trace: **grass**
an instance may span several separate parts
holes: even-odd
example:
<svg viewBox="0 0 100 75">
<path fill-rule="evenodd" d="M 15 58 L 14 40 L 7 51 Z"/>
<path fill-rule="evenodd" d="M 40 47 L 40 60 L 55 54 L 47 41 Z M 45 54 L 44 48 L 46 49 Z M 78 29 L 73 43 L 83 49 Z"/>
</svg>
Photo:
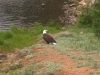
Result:
<svg viewBox="0 0 100 75">
<path fill-rule="evenodd" d="M 89 56 L 83 55 L 79 56 L 72 56 L 73 59 L 77 61 L 78 60 L 84 60 L 82 61 L 87 60 L 93 60 L 93 58 Z"/>
<path fill-rule="evenodd" d="M 93 72 L 89 74 L 91 75 L 100 75 L 100 71 L 98 72 Z"/>
<path fill-rule="evenodd" d="M 65 54 L 71 57 L 76 62 L 76 66 L 77 68 L 80 67 L 84 67 L 88 66 L 92 68 L 100 68 L 100 60 L 98 60 L 100 53 L 100 40 L 94 35 L 96 34 L 91 31 L 93 30 L 81 29 L 76 29 L 78 28 L 74 29 L 71 29 L 69 27 L 68 31 L 70 29 L 70 34 L 64 34 L 66 33 L 61 34 L 56 37 L 57 45 L 53 46 L 51 46 L 63 54 Z M 82 54 L 78 55 L 77 52 L 82 52 Z M 97 56 L 98 54 L 98 57 L 95 58 L 95 54 Z M 73 52 L 75 53 L 77 54 L 73 54 Z"/>
<path fill-rule="evenodd" d="M 35 75 L 36 72 L 38 72 L 38 65 L 32 61 L 32 62 L 29 63 L 23 67 L 19 69 L 13 70 L 9 70 L 9 72 L 5 73 L 7 72 L 0 72 L 0 75 Z"/>
<path fill-rule="evenodd" d="M 37 66 L 34 62 L 30 62 L 29 64 L 22 68 L 21 72 L 23 73 L 20 75 L 33 75 L 38 71 L 38 67 Z"/>
<path fill-rule="evenodd" d="M 98 37 L 95 37 L 94 33 L 90 32 L 84 32 L 82 29 L 82 32 L 80 31 L 75 32 L 71 31 L 70 30 L 70 34 L 66 35 L 68 34 L 62 33 L 64 34 L 59 34 L 59 35 L 55 37 L 57 42 L 57 45 L 48 45 L 53 47 L 60 52 L 70 56 L 71 58 L 75 60 L 76 64 L 75 64 L 77 68 L 89 66 L 89 67 L 97 69 L 98 68 L 100 68 L 100 63 L 99 63 L 100 61 L 97 61 L 94 57 L 93 59 L 92 54 L 94 54 L 99 55 L 100 53 L 100 41 L 96 38 Z M 32 64 L 32 62 L 28 64 L 21 68 L 20 67 L 20 71 L 16 69 L 16 70 L 13 71 L 9 70 L 11 71 L 7 73 L 3 73 L 3 74 L 4 75 L 31 75 L 33 74 L 38 75 L 37 73 L 37 72 L 41 74 L 38 74 L 41 75 L 42 73 L 38 71 L 40 71 L 38 67 L 38 65 L 37 65 L 33 62 Z M 32 55 L 32 52 L 34 47 L 39 48 L 43 47 L 42 46 L 42 44 L 37 44 L 35 45 L 31 45 L 33 46 L 23 48 L 21 51 L 19 51 L 22 56 L 26 56 L 26 58 L 33 58 L 35 56 L 42 54 L 48 55 L 48 49 L 42 52 L 37 53 L 33 53 Z M 41 62 L 44 66 L 45 65 L 46 70 L 45 73 L 42 74 L 45 75 L 54 74 L 56 71 L 61 69 L 61 67 L 59 66 L 60 65 L 52 61 L 47 61 L 49 60 Z M 73 50 L 74 52 L 81 51 L 85 53 L 83 54 L 78 56 L 73 54 Z M 14 33 L 10 32 L 8 32 L 12 34 L 12 37 L 11 37 L 5 40 L 8 40 L 14 37 L 13 35 L 15 35 Z M 17 33 L 16 36 L 20 34 L 18 33 Z M 98 75 L 98 73 L 93 74 L 95 75 L 96 74 Z M 2 73 L 0 73 L 1 75 L 2 75 Z M 43 70 L 42 72 L 44 72 Z M 40 37 L 39 38 L 40 40 Z"/>
<path fill-rule="evenodd" d="M 64 53 L 68 50 L 81 50 L 89 52 L 92 51 L 100 51 L 100 40 L 99 39 L 95 37 L 94 33 L 86 32 L 88 33 L 83 32 L 81 33 L 69 32 L 72 33 L 68 35 L 66 34 L 62 34 L 57 37 L 56 38 L 56 39 L 58 43 L 56 46 L 54 46 L 56 49 Z"/>
<path fill-rule="evenodd" d="M 21 48 L 29 46 L 33 44 L 34 44 L 34 43 L 38 38 L 42 39 L 42 36 L 39 35 L 42 35 L 42 31 L 45 29 L 46 29 L 50 32 L 48 33 L 56 33 L 62 30 L 61 29 L 61 28 L 59 24 L 54 22 L 50 22 L 45 26 L 44 26 L 39 23 L 35 23 L 35 26 L 34 27 L 29 29 L 24 27 L 19 28 L 14 25 L 11 26 L 11 30 L 7 31 L 1 31 L 0 34 L 0 51 L 5 51 L 5 52 L 13 50 L 17 48 Z"/>
<path fill-rule="evenodd" d="M 73 59 L 74 59 L 77 65 L 76 66 L 77 68 L 81 67 L 85 67 L 88 66 L 95 69 L 100 68 L 100 61 L 95 59 L 95 57 L 91 57 L 93 53 L 99 56 L 100 54 L 100 41 L 95 35 L 92 31 L 92 30 L 83 29 L 79 29 L 75 28 L 76 29 L 70 29 L 70 34 L 65 34 L 67 33 L 60 34 L 57 36 L 55 38 L 57 42 L 57 45 L 48 45 L 51 46 L 60 52 L 64 54 L 68 55 Z M 33 48 L 34 47 L 41 48 L 42 46 L 42 44 L 40 44 L 32 45 L 36 40 L 34 39 L 42 39 L 42 32 L 45 28 L 46 29 L 50 32 L 48 33 L 56 33 L 62 30 L 58 27 L 57 28 L 58 23 L 56 26 L 54 22 L 50 22 L 49 24 L 48 22 L 48 26 L 43 26 L 37 22 L 35 27 L 30 29 L 24 28 L 18 28 L 15 26 L 11 27 L 11 29 L 10 31 L 6 31 L 0 32 L 0 51 L 10 51 L 15 49 L 16 48 L 23 48 L 21 51 L 19 51 L 22 56 L 26 56 L 26 58 L 32 58 L 37 55 L 42 54 L 48 55 L 48 49 L 42 52 L 32 54 Z M 3 75 L 31 75 L 38 72 L 39 69 L 38 69 L 37 65 L 33 63 L 29 63 L 22 68 L 20 68 L 20 71 L 18 70 L 11 71 L 7 73 L 3 73 Z M 46 73 L 42 75 L 45 75 L 54 74 L 56 71 L 61 69 L 61 67 L 57 63 L 50 61 L 43 61 L 42 64 L 44 64 L 46 67 Z M 74 51 L 81 51 L 85 53 L 82 55 L 77 56 L 72 53 Z M 33 46 L 27 47 L 25 46 L 28 46 L 31 45 Z M 2 73 L 0 73 L 0 75 L 2 75 Z M 96 74 L 98 75 L 98 73 L 94 73 Z M 24 48 L 22 47 L 26 47 Z M 16 69 L 16 66 L 15 67 Z"/>
<path fill-rule="evenodd" d="M 49 60 L 41 62 L 45 65 L 46 69 L 46 75 L 55 74 L 55 72 L 62 69 L 60 65 L 55 62 L 51 61 L 47 61 Z"/>
<path fill-rule="evenodd" d="M 77 67 L 76 65 L 77 68 L 82 67 L 87 67 L 88 66 L 92 68 L 96 69 L 100 68 L 100 64 L 99 61 L 89 60 L 85 60 L 82 62 L 78 62 Z"/>
<path fill-rule="evenodd" d="M 0 73 L 0 75 L 20 75 L 20 71 L 18 70 L 13 70 L 11 71 L 7 72 L 9 73 Z"/>
</svg>

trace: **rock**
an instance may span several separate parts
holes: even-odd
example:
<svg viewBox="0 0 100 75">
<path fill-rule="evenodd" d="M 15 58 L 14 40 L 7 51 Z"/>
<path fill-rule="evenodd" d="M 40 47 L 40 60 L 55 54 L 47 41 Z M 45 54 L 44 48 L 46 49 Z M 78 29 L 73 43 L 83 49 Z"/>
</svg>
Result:
<svg viewBox="0 0 100 75">
<path fill-rule="evenodd" d="M 70 7 L 72 7 L 76 6 L 76 4 L 71 4 Z"/>
<path fill-rule="evenodd" d="M 61 22 L 65 25 L 74 25 L 76 22 L 76 17 L 77 19 L 76 15 L 77 11 L 76 13 L 77 7 L 77 5 L 73 2 L 75 1 L 71 0 L 67 2 L 66 3 L 65 1 L 62 9 L 64 9 L 64 16 L 60 17 L 59 18 Z"/>
<path fill-rule="evenodd" d="M 7 55 L 1 54 L 0 56 L 0 60 L 6 60 L 7 59 Z"/>
</svg>

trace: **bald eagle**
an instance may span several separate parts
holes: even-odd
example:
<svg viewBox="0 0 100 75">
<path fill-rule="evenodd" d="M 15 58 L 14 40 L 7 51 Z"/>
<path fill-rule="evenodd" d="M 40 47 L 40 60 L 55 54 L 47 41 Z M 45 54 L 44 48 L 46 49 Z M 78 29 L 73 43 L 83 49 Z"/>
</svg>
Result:
<svg viewBox="0 0 100 75">
<path fill-rule="evenodd" d="M 58 44 L 57 43 L 54 39 L 55 38 L 51 37 L 48 33 L 47 35 L 47 30 L 43 30 L 43 38 L 46 42 L 47 44 L 52 43 L 54 45 Z"/>
</svg>

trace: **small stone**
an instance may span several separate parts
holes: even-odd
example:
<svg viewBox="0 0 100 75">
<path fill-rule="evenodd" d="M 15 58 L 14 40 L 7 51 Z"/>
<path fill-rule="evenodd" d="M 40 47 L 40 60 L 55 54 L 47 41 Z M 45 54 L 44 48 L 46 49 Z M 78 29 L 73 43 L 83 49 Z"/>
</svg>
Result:
<svg viewBox="0 0 100 75">
<path fill-rule="evenodd" d="M 72 7 L 76 6 L 76 4 L 71 4 L 70 7 Z"/>
</svg>

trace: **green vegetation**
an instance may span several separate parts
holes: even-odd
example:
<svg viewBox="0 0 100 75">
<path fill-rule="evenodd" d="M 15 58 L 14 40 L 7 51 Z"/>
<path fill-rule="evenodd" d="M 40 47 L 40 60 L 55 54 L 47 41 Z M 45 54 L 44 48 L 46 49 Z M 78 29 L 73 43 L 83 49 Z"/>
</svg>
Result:
<svg viewBox="0 0 100 75">
<path fill-rule="evenodd" d="M 14 70 L 10 70 L 10 71 L 6 73 L 7 72 L 0 72 L 0 75 L 48 75 L 53 74 L 57 71 L 62 69 L 59 64 L 56 63 L 51 61 L 45 61 L 38 63 L 33 62 L 35 61 L 31 61 L 31 62 L 24 66 L 24 67 Z M 41 66 L 45 66 L 46 67 L 41 67 Z"/>
<path fill-rule="evenodd" d="M 100 60 L 96 60 L 96 57 L 94 56 L 98 56 L 97 59 L 100 57 L 100 41 L 95 35 L 93 32 L 87 32 L 86 28 L 85 31 L 83 29 L 82 31 L 78 30 L 77 31 L 72 29 L 69 33 L 67 32 L 61 34 L 56 37 L 57 43 L 58 41 L 57 45 L 52 45 L 53 49 L 54 48 L 63 54 L 65 54 L 71 57 L 75 61 L 77 65 L 76 67 L 84 67 L 88 66 L 92 68 L 100 68 Z M 75 31 L 77 32 L 72 32 Z M 69 34 L 66 34 L 67 33 Z"/>
<path fill-rule="evenodd" d="M 86 33 L 82 31 L 83 32 L 78 33 L 74 32 L 70 32 L 72 33 L 67 35 L 68 34 L 62 34 L 56 37 L 56 39 L 58 43 L 56 46 L 54 46 L 56 49 L 64 53 L 66 53 L 66 51 L 71 50 L 83 50 L 88 52 L 93 51 L 100 51 L 100 40 L 96 37 L 94 33 L 86 32 L 88 33 Z"/>
<path fill-rule="evenodd" d="M 9 70 L 9 72 L 5 73 L 7 72 L 0 72 L 0 75 L 35 75 L 33 74 L 37 75 L 34 73 L 38 72 L 38 65 L 32 61 L 33 62 L 31 62 L 25 66 L 19 69 L 18 68 L 14 70 L 13 68 L 13 70 Z M 40 75 L 41 75 L 41 74 L 40 73 Z"/>
<path fill-rule="evenodd" d="M 44 26 L 39 23 L 35 23 L 35 26 L 34 27 L 29 29 L 24 27 L 19 28 L 14 25 L 11 26 L 11 30 L 9 31 L 1 31 L 0 34 L 0 51 L 9 51 L 13 50 L 17 48 L 21 48 L 31 45 L 39 38 L 43 39 L 40 37 L 43 37 L 38 35 L 42 35 L 42 31 L 45 29 L 46 29 L 50 32 L 48 33 L 55 33 L 60 31 L 61 29 L 60 24 L 59 24 L 55 22 L 50 22 L 45 26 Z"/>
<path fill-rule="evenodd" d="M 11 70 L 13 71 L 9 71 L 8 73 L 2 73 L 1 71 L 0 75 L 20 75 L 20 71 L 18 70 Z"/>
<path fill-rule="evenodd" d="M 89 67 L 97 69 L 100 68 L 100 59 L 99 61 L 100 55 L 100 38 L 99 40 L 96 36 L 100 37 L 100 24 L 99 26 L 100 20 L 100 9 L 99 11 L 100 2 L 97 2 L 99 3 L 92 5 L 94 6 L 90 7 L 81 8 L 85 10 L 83 10 L 81 15 L 79 15 L 77 25 L 68 29 L 68 33 L 67 35 L 67 30 L 65 33 L 61 34 L 59 34 L 55 37 L 57 42 L 57 45 L 48 45 L 51 46 L 60 52 L 69 56 L 74 60 L 77 65 L 75 65 L 77 68 L 82 67 L 90 66 Z M 24 49 L 20 50 L 19 52 L 19 56 L 24 56 L 27 58 L 32 58 L 39 55 L 48 55 L 49 51 L 47 48 L 45 51 L 35 53 L 31 53 L 33 52 L 33 47 L 40 48 L 42 47 L 42 44 L 40 44 L 32 45 L 36 41 L 39 39 L 42 39 L 42 32 L 45 28 L 46 29 L 50 32 L 48 33 L 56 33 L 60 31 L 61 31 L 61 25 L 52 21 L 52 22 L 47 23 L 47 25 L 46 26 L 42 26 L 41 24 L 36 22 L 34 27 L 29 29 L 24 27 L 19 28 L 15 26 L 16 25 L 11 26 L 11 30 L 7 31 L 1 31 L 0 34 L 0 51 L 9 51 L 14 50 L 17 48 L 22 48 Z M 7 72 L 1 72 L 0 75 L 47 75 L 54 74 L 56 71 L 61 69 L 60 65 L 55 62 L 51 61 L 45 61 L 38 63 L 37 64 L 32 61 L 26 65 L 21 64 L 20 61 L 13 64 L 11 65 L 9 69 L 8 66 L 4 67 Z M 39 64 L 41 64 L 46 67 L 45 68 L 44 70 L 42 66 L 42 71 L 41 68 L 40 69 Z M 100 72 L 93 72 L 92 75 L 99 75 L 100 73 Z M 79 53 L 77 55 L 77 52 L 83 52 L 83 54 Z M 3 67 L 2 63 L 0 66 L 2 65 Z M 30 46 L 31 44 L 32 46 Z M 75 54 L 76 52 L 76 56 Z M 27 47 L 28 46 L 30 47 Z M 26 47 L 24 48 L 23 47 Z"/>
<path fill-rule="evenodd" d="M 91 72 L 90 75 L 100 75 L 100 71 L 98 72 L 99 71 L 95 72 Z"/>
<path fill-rule="evenodd" d="M 81 67 L 87 67 L 88 66 L 95 69 L 100 68 L 100 64 L 99 61 L 89 60 L 85 60 L 82 62 L 78 62 L 77 66 L 78 68 Z"/>
<path fill-rule="evenodd" d="M 30 63 L 24 67 L 23 67 L 21 71 L 23 73 L 20 75 L 34 75 L 38 70 L 38 66 L 33 62 Z"/>
<path fill-rule="evenodd" d="M 77 23 L 77 26 L 81 28 L 90 28 L 94 31 L 96 36 L 100 37 L 100 4 L 100 0 L 99 1 L 99 2 L 96 3 L 91 6 L 88 5 L 85 7 L 80 8 L 82 9 L 82 11 L 81 9 L 82 13 L 83 14 L 79 15 Z"/>
<path fill-rule="evenodd" d="M 46 69 L 46 75 L 50 75 L 55 74 L 55 72 L 62 69 L 60 65 L 55 62 L 49 61 L 43 61 L 42 63 L 45 65 Z"/>
</svg>

